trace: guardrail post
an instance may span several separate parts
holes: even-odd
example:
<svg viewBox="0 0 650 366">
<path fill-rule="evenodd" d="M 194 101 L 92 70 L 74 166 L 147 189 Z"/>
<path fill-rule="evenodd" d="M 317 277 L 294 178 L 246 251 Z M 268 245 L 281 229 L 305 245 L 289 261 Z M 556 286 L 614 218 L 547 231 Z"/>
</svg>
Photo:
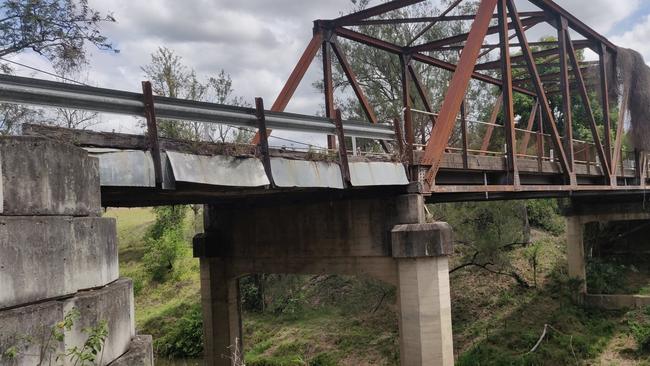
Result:
<svg viewBox="0 0 650 366">
<path fill-rule="evenodd" d="M 351 186 L 351 179 L 348 160 L 346 144 L 345 143 L 345 138 L 343 128 L 341 113 L 340 109 L 335 109 L 335 123 L 337 136 L 338 140 L 338 144 L 340 159 L 340 163 L 342 175 L 344 182 L 346 186 Z"/>
<path fill-rule="evenodd" d="M 264 106 L 263 99 L 258 96 L 255 100 L 256 110 L 256 114 L 258 126 L 258 135 L 259 139 L 258 146 L 259 151 L 262 157 L 262 161 L 266 175 L 269 180 L 271 187 L 275 186 L 272 173 L 270 158 L 267 129 L 266 124 Z"/>
<path fill-rule="evenodd" d="M 148 147 L 151 153 L 154 166 L 155 184 L 156 188 L 162 188 L 163 179 L 162 170 L 162 163 L 159 143 L 157 126 L 154 103 L 151 82 L 149 81 L 143 81 L 142 84 L 144 108 L 144 112 L 147 123 L 147 135 Z"/>
</svg>

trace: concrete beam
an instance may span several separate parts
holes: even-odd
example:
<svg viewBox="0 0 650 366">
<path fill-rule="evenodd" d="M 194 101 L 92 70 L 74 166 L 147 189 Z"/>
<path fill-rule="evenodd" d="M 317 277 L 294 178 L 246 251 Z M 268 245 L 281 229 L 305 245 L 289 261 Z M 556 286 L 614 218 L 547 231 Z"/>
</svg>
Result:
<svg viewBox="0 0 650 366">
<path fill-rule="evenodd" d="M 104 286 L 118 279 L 119 275 L 115 220 L 111 218 L 50 216 L 0 216 L 0 283 L 0 309 L 71 295 L 81 290 Z"/>
<path fill-rule="evenodd" d="M 42 138 L 21 136 L 19 137 L 0 137 L 0 167 L 1 173 L 0 188 L 2 205 L 0 212 L 4 215 L 70 215 L 75 216 L 100 215 L 100 190 L 98 160 L 88 156 L 87 152 L 71 145 L 66 145 Z"/>
<path fill-rule="evenodd" d="M 452 230 L 449 224 L 442 222 L 418 224 L 408 224 L 398 225 L 393 228 L 391 232 L 392 254 L 393 258 L 411 258 L 426 257 L 449 256 L 453 254 L 453 241 Z"/>
<path fill-rule="evenodd" d="M 129 349 L 129 343 L 135 334 L 134 321 L 132 284 L 130 279 L 121 279 L 99 290 L 81 292 L 73 297 L 59 301 L 52 301 L 6 310 L 0 312 L 0 350 L 3 351 L 13 346 L 18 346 L 18 354 L 11 364 L 17 366 L 30 366 L 39 364 L 41 358 L 54 360 L 58 354 L 75 346 L 81 347 L 88 337 L 81 329 L 99 324 L 100 320 L 107 320 L 108 334 L 103 350 L 102 360 L 99 365 L 104 366 L 121 356 Z M 62 342 L 50 339 L 51 329 L 73 308 L 80 310 L 80 318 L 74 322 L 73 329 L 65 334 Z M 72 362 L 67 358 L 56 364 L 71 366 Z M 42 356 L 40 352 L 43 345 L 47 346 Z"/>
</svg>

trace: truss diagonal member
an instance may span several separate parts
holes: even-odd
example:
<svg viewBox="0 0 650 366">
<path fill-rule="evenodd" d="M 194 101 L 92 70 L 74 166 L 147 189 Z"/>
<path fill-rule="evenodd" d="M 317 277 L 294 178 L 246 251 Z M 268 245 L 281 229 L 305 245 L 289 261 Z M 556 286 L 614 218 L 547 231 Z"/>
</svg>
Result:
<svg viewBox="0 0 650 366">
<path fill-rule="evenodd" d="M 569 32 L 565 30 L 564 35 L 567 41 L 567 49 L 575 77 L 578 83 L 578 89 L 588 116 L 588 120 L 592 135 L 603 170 L 603 174 L 605 174 L 608 179 L 611 177 L 611 169 L 602 144 L 596 124 L 596 122 L 584 79 L 579 64 L 576 54 L 571 42 L 571 38 Z M 610 131 L 605 131 L 605 133 L 610 133 Z"/>
<path fill-rule="evenodd" d="M 497 119 L 503 105 L 503 93 L 501 93 L 497 99 L 492 111 L 485 133 L 481 146 L 481 155 L 485 155 L 489 146 L 494 130 Z"/>
<path fill-rule="evenodd" d="M 438 19 L 431 22 L 422 29 L 407 43 L 407 47 L 410 46 L 436 24 L 437 24 L 439 19 L 444 17 L 459 5 L 463 0 L 456 0 L 455 2 L 450 5 L 447 9 L 440 14 Z"/>
<path fill-rule="evenodd" d="M 570 170 L 569 165 L 557 128 L 554 116 L 552 112 L 542 83 L 524 31 L 522 23 L 518 16 L 516 7 L 513 0 L 508 0 L 507 5 L 509 13 L 520 43 L 528 66 L 529 72 L 532 77 L 538 100 L 542 107 L 542 112 L 543 118 L 549 125 L 549 130 L 554 146 L 558 151 L 559 159 L 564 173 L 570 180 L 574 173 Z"/>
<path fill-rule="evenodd" d="M 336 26 L 349 25 L 362 20 L 411 5 L 425 1 L 423 0 L 394 0 L 347 15 L 332 20 L 331 23 Z"/>
<path fill-rule="evenodd" d="M 434 41 L 411 47 L 411 51 L 416 52 L 432 51 L 444 46 L 446 46 L 462 42 L 468 40 L 471 33 L 470 32 Z M 533 26 L 547 20 L 545 16 L 532 16 L 521 21 L 523 27 Z M 499 27 L 497 26 L 487 27 L 486 35 L 499 33 Z M 515 23 L 511 22 L 508 25 L 508 29 L 513 29 Z"/>
<path fill-rule="evenodd" d="M 306 48 L 301 57 L 271 108 L 271 111 L 278 112 L 283 112 L 298 87 L 311 63 L 315 57 L 321 45 L 323 38 L 320 32 L 316 32 Z M 257 133 L 253 139 L 252 144 L 258 144 L 260 137 Z M 268 134 L 272 133 L 269 129 Z"/>
<path fill-rule="evenodd" d="M 512 72 L 508 33 L 508 24 L 506 0 L 498 0 L 499 31 L 501 63 L 501 71 L 503 86 L 502 91 L 503 99 L 504 123 L 507 149 L 506 154 L 506 163 L 508 175 L 508 181 L 515 186 L 521 185 L 520 184 L 517 160 L 515 127 L 514 114 L 512 80 Z"/>
<path fill-rule="evenodd" d="M 343 51 L 338 43 L 335 40 L 331 42 L 332 49 L 338 60 L 356 96 L 359 101 L 366 116 L 371 123 L 376 124 L 377 122 L 377 118 L 368 100 L 360 86 L 357 78 Z"/>
<path fill-rule="evenodd" d="M 432 131 L 431 136 L 427 144 L 423 158 L 421 163 L 432 166 L 425 177 L 431 187 L 440 165 L 462 103 L 478 57 L 498 0 L 483 0 L 480 5 L 475 19 L 472 25 L 466 45 L 462 53 L 456 70 L 452 78 L 436 124 Z"/>
<path fill-rule="evenodd" d="M 401 55 L 407 53 L 405 49 L 399 46 L 349 29 L 339 27 L 333 30 L 337 36 L 372 47 L 397 55 Z M 456 72 L 457 65 L 423 54 L 417 53 L 412 53 L 410 59 L 449 71 Z M 500 86 L 503 84 L 500 80 L 490 76 L 476 72 L 472 72 L 470 76 L 476 80 L 485 82 L 493 85 Z M 531 96 L 537 95 L 531 91 L 524 88 L 516 87 L 513 89 L 520 93 Z"/>
<path fill-rule="evenodd" d="M 436 122 L 436 118 L 433 114 L 434 112 L 427 92 L 422 82 L 417 74 L 415 69 L 412 64 L 408 64 L 408 69 L 411 75 L 411 78 L 416 87 L 418 93 L 426 111 L 430 113 L 429 117 L 432 123 L 432 126 L 434 126 Z"/>
</svg>

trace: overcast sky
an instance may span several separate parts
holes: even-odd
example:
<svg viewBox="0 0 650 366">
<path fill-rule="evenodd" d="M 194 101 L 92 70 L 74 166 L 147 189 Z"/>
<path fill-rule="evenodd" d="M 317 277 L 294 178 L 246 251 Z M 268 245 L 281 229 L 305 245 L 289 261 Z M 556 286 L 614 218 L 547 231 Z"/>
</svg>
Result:
<svg viewBox="0 0 650 366">
<path fill-rule="evenodd" d="M 149 62 L 151 53 L 161 46 L 169 47 L 181 55 L 188 66 L 194 68 L 199 76 L 208 77 L 223 69 L 232 76 L 235 93 L 252 102 L 255 96 L 264 97 L 267 105 L 272 103 L 311 36 L 313 20 L 332 18 L 351 9 L 351 0 L 112 0 L 90 0 L 91 6 L 103 12 L 111 12 L 118 21 L 114 24 L 108 24 L 102 29 L 120 52 L 116 54 L 91 49 L 88 83 L 97 86 L 135 91 L 139 91 L 141 81 L 144 77 L 140 67 Z M 620 46 L 635 48 L 650 61 L 650 0 L 557 0 L 559 4 L 572 12 L 587 24 Z M 318 78 L 319 68 L 315 63 L 287 110 L 312 114 L 319 110 L 323 99 L 311 86 L 311 82 Z M 15 60 L 51 71 L 47 62 L 32 54 L 24 53 L 12 57 Z M 47 77 L 16 66 L 17 74 L 42 78 Z"/>
</svg>

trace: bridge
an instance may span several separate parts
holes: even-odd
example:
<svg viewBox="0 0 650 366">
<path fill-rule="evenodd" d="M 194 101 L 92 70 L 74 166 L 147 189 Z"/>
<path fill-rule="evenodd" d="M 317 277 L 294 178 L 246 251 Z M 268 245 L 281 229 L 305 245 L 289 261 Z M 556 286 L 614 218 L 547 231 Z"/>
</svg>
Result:
<svg viewBox="0 0 650 366">
<path fill-rule="evenodd" d="M 136 135 L 73 130 L 48 126 L 24 125 L 23 135 L 76 145 L 97 159 L 102 205 L 126 207 L 193 203 L 206 204 L 205 233 L 194 238 L 194 252 L 201 260 L 202 297 L 205 320 L 205 346 L 208 365 L 230 365 L 230 360 L 222 357 L 233 344 L 241 344 L 241 316 L 239 312 L 237 278 L 250 273 L 334 273 L 371 276 L 398 286 L 401 365 L 452 365 L 453 361 L 447 256 L 452 255 L 452 230 L 446 223 L 426 223 L 424 203 L 500 199 L 567 197 L 573 201 L 568 236 L 570 274 L 585 280 L 582 225 L 593 220 L 650 219 L 643 203 L 649 176 L 647 152 L 624 148 L 628 90 L 620 100 L 610 100 L 610 81 L 616 72 L 617 47 L 551 0 L 528 0 L 537 11 L 519 12 L 513 0 L 482 0 L 475 14 L 448 15 L 462 2 L 456 1 L 438 16 L 419 18 L 394 17 L 395 11 L 416 4 L 418 0 L 395 0 L 335 19 L 314 21 L 314 35 L 270 110 L 257 97 L 254 109 L 154 96 L 149 82 L 142 82 L 142 94 L 5 75 L 0 76 L 0 102 L 90 110 L 146 118 L 146 134 Z M 401 73 L 401 115 L 381 122 L 358 81 L 341 41 L 359 43 L 397 57 Z M 251 144 L 172 140 L 158 134 L 158 122 L 163 119 L 227 125 L 257 132 Z M 286 113 L 285 109 L 319 50 L 323 56 L 325 117 Z M 344 120 L 334 102 L 332 59 L 336 59 L 359 102 L 366 120 Z M 488 121 L 472 120 L 465 111 L 470 80 L 499 88 L 500 92 Z M 273 130 L 328 134 L 328 148 L 303 150 L 268 143 Z M 436 112 L 417 71 L 427 67 L 444 69 L 451 75 L 440 109 Z M 422 24 L 420 34 L 407 44 L 394 44 L 364 33 L 370 26 Z M 433 24 L 454 20 L 471 20 L 470 32 L 436 40 L 422 38 Z M 585 141 L 573 138 L 572 97 L 582 101 L 584 123 L 592 134 Z M 557 41 L 529 42 L 526 32 L 540 24 L 550 25 L 557 33 Z M 514 94 L 524 95 L 534 100 L 529 119 L 521 122 L 514 113 Z M 581 62 L 577 50 L 592 49 L 599 61 Z M 456 65 L 440 58 L 441 52 L 461 52 Z M 595 92 L 599 97 L 602 120 L 597 120 L 591 96 Z M 421 116 L 428 122 L 420 131 L 413 121 Z M 557 67 L 559 71 L 543 75 L 541 66 Z M 586 78 L 587 69 L 597 71 L 597 81 Z M 551 95 L 561 95 L 561 105 L 551 105 Z M 499 43 L 487 43 L 486 37 L 498 33 Z M 357 140 L 369 142 L 367 151 L 357 148 Z M 483 57 L 496 52 L 500 58 L 486 61 Z M 587 288 L 583 286 L 580 295 L 588 300 Z M 616 124 L 610 112 L 619 110 Z"/>
</svg>

